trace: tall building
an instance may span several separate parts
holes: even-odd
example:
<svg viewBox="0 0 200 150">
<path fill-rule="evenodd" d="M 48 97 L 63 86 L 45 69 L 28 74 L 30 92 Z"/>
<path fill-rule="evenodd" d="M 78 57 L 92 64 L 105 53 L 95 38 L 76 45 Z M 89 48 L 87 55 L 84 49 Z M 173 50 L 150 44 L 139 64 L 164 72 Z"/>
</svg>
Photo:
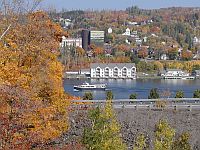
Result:
<svg viewBox="0 0 200 150">
<path fill-rule="evenodd" d="M 88 51 L 88 47 L 90 44 L 94 44 L 98 46 L 101 46 L 99 45 L 103 46 L 105 38 L 105 32 L 103 31 L 92 31 L 85 29 L 83 30 L 82 31 L 82 48 L 87 51 Z"/>
<path fill-rule="evenodd" d="M 103 31 L 90 31 L 90 40 L 91 44 L 94 43 L 92 44 L 99 45 L 103 45 L 104 43 L 105 36 L 105 32 Z"/>
<path fill-rule="evenodd" d="M 86 29 L 85 29 L 83 30 L 82 31 L 82 48 L 87 51 L 88 51 L 88 47 L 90 44 L 90 31 Z"/>
</svg>

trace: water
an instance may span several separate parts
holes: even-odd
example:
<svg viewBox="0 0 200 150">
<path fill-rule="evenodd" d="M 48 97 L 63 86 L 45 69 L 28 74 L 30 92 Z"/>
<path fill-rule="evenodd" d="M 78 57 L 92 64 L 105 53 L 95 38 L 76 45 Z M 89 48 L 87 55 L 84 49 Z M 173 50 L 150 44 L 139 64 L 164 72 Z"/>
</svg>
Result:
<svg viewBox="0 0 200 150">
<path fill-rule="evenodd" d="M 100 83 L 106 83 L 107 85 L 108 90 L 112 90 L 112 91 L 114 95 L 114 99 L 128 99 L 130 95 L 130 94 L 135 93 L 137 94 L 137 98 L 148 98 L 149 93 L 152 88 L 158 88 L 160 93 L 163 93 L 163 91 L 170 91 L 171 95 L 170 97 L 174 97 L 176 92 L 176 91 L 180 90 L 184 91 L 184 94 L 186 98 L 193 97 L 193 93 L 196 89 L 200 89 L 200 80 L 177 80 L 151 79 L 147 79 L 127 80 L 115 80 L 111 79 L 107 80 L 86 79 L 82 80 L 72 79 L 65 79 L 64 82 L 64 87 L 65 91 L 73 95 L 82 97 L 86 91 L 82 91 L 76 92 L 73 90 L 73 86 L 76 85 L 84 83 L 86 81 L 93 84 Z M 106 92 L 104 91 L 91 91 L 93 94 L 95 100 L 101 100 L 106 98 Z"/>
</svg>

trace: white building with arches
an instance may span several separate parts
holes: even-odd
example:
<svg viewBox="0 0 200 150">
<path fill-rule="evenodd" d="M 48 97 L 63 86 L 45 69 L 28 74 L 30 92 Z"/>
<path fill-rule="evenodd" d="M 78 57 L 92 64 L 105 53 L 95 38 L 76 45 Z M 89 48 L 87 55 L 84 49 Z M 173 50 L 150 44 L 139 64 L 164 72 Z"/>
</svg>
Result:
<svg viewBox="0 0 200 150">
<path fill-rule="evenodd" d="M 134 63 L 107 63 L 109 64 L 103 63 L 92 63 L 90 72 L 91 74 L 91 78 L 104 79 L 108 78 L 109 79 L 136 79 L 136 68 Z"/>
</svg>

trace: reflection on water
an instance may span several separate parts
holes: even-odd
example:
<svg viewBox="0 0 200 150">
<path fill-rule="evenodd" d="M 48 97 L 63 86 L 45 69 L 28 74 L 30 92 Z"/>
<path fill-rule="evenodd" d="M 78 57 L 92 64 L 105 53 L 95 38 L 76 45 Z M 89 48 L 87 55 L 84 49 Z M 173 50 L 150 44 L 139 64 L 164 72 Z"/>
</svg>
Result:
<svg viewBox="0 0 200 150">
<path fill-rule="evenodd" d="M 178 86 L 184 85 L 182 86 L 194 83 L 194 81 L 197 81 L 195 80 L 186 80 L 176 79 L 178 80 L 174 79 L 169 79 L 171 80 L 160 80 L 162 84 L 166 84 Z"/>
<path fill-rule="evenodd" d="M 73 95 L 78 96 L 83 96 L 85 92 L 81 91 L 77 92 L 73 91 L 73 86 L 75 85 L 84 83 L 86 81 L 93 84 L 100 83 L 106 83 L 108 88 L 108 89 L 113 91 L 114 97 L 116 99 L 128 99 L 130 94 L 135 93 L 137 93 L 137 97 L 140 98 L 147 98 L 149 93 L 150 89 L 154 88 L 158 88 L 160 92 L 164 91 L 169 90 L 172 95 L 171 96 L 173 98 L 177 90 L 183 90 L 185 94 L 185 97 L 192 97 L 193 93 L 196 89 L 200 89 L 200 80 L 156 80 L 146 79 L 130 80 L 126 80 L 120 79 L 122 80 L 108 79 L 99 79 L 101 80 L 93 79 L 78 80 L 74 79 L 67 79 L 65 80 L 64 81 L 64 87 L 65 91 Z M 105 99 L 106 97 L 106 92 L 104 91 L 92 91 L 95 100 L 96 99 Z"/>
</svg>

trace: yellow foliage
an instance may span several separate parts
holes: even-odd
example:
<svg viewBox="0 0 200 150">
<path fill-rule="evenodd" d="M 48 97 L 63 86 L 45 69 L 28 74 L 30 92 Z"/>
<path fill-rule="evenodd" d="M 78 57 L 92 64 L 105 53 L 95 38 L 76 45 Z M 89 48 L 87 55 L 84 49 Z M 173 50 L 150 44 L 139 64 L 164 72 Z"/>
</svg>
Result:
<svg viewBox="0 0 200 150">
<path fill-rule="evenodd" d="M 15 22 L 15 26 L 11 28 L 7 35 L 4 37 L 4 41 L 0 42 L 0 86 L 12 87 L 14 89 L 20 89 L 15 94 L 17 95 L 12 96 L 13 93 L 8 90 L 6 92 L 1 94 L 6 97 L 0 99 L 1 104 L 0 108 L 0 112 L 4 114 L 9 114 L 16 113 L 20 116 L 20 120 L 15 124 L 22 124 L 23 127 L 32 126 L 24 129 L 26 131 L 26 138 L 30 138 L 31 143 L 38 142 L 44 142 L 48 140 L 56 138 L 68 129 L 67 116 L 66 108 L 69 104 L 62 85 L 62 79 L 63 67 L 57 59 L 58 54 L 59 42 L 62 35 L 62 29 L 59 25 L 52 22 L 44 12 L 36 12 L 25 16 L 24 15 L 25 22 Z M 16 133 L 10 136 L 16 137 L 17 140 L 20 135 L 17 131 Z M 21 105 L 15 105 L 9 104 L 10 99 L 11 100 Z M 4 23 L 0 21 L 0 25 Z"/>
<path fill-rule="evenodd" d="M 193 60 L 191 61 L 172 61 L 160 62 L 164 64 L 165 64 L 167 68 L 174 69 L 180 69 L 185 70 L 191 73 L 194 66 L 200 66 L 200 60 Z"/>
</svg>

